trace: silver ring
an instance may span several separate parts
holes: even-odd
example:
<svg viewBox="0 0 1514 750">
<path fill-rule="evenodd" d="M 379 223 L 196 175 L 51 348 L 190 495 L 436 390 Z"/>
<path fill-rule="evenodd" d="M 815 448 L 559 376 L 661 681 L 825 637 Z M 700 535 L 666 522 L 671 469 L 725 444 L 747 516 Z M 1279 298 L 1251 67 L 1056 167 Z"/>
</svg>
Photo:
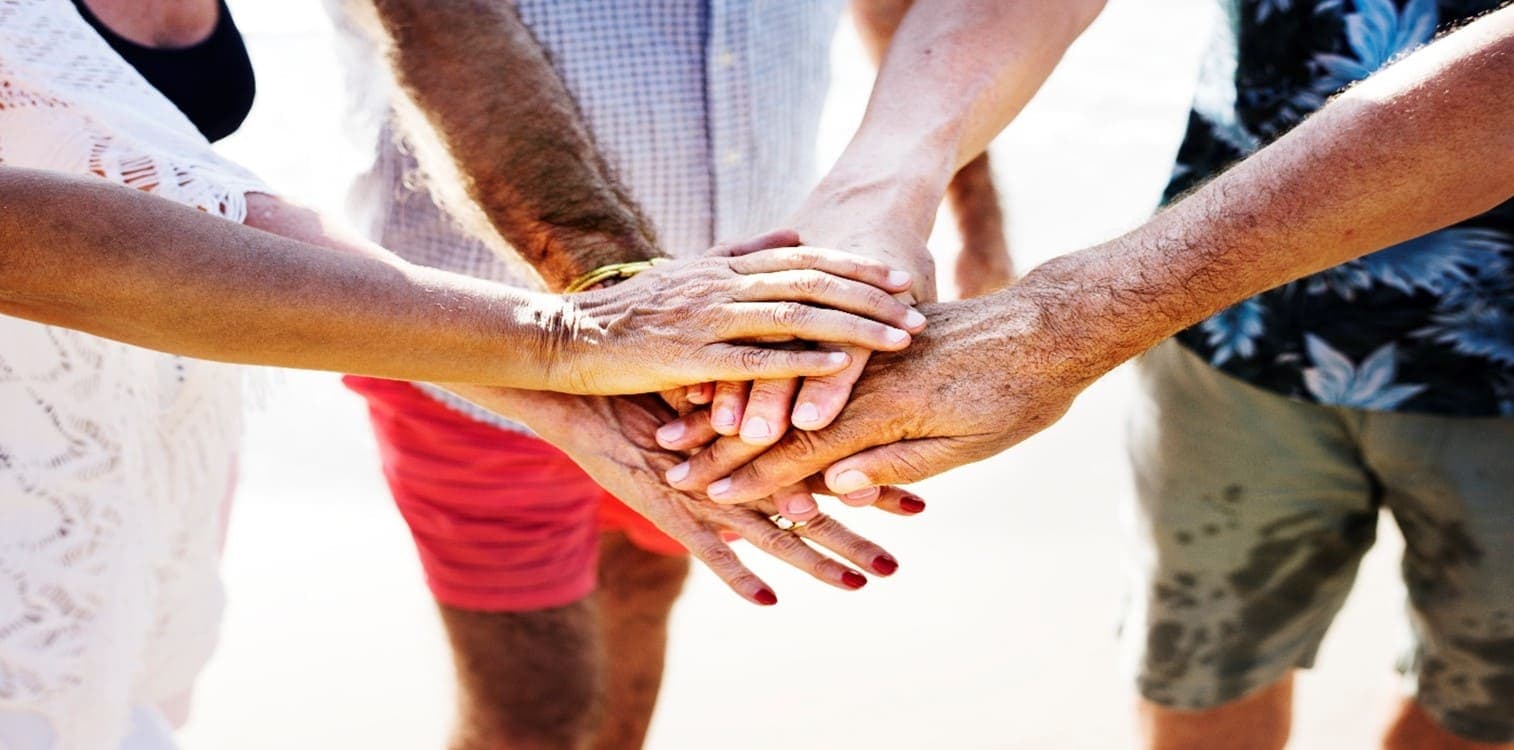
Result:
<svg viewBox="0 0 1514 750">
<path fill-rule="evenodd" d="M 801 521 L 793 521 L 779 514 L 773 514 L 768 517 L 771 523 L 781 530 L 785 531 L 796 532 L 803 529 L 807 524 L 807 522 Z"/>
</svg>

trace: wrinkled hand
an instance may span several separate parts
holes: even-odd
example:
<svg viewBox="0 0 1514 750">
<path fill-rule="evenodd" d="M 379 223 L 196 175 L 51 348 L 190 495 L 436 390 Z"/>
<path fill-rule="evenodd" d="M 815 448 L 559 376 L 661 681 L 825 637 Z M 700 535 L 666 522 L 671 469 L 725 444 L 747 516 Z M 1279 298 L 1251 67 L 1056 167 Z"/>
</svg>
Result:
<svg viewBox="0 0 1514 750">
<path fill-rule="evenodd" d="M 835 340 L 817 348 L 849 357 L 849 365 L 835 373 L 804 378 L 764 379 L 753 381 L 728 380 L 689 388 L 688 397 L 692 402 L 710 405 L 708 410 L 690 414 L 679 435 L 669 439 L 685 450 L 696 447 L 693 436 L 738 436 L 745 444 L 759 449 L 776 443 L 792 426 L 815 431 L 831 423 L 843 408 L 872 351 Z M 857 254 L 885 258 L 890 265 L 907 269 L 913 284 L 894 296 L 909 304 L 934 297 L 934 266 L 923 239 L 898 222 L 866 220 L 846 205 L 817 194 L 795 220 L 803 238 L 816 243 L 847 247 Z M 793 520 L 805 520 L 819 514 L 814 496 L 803 485 L 795 485 L 774 494 L 780 513 Z M 886 498 L 902 502 L 904 506 L 889 505 L 891 511 L 907 514 L 919 513 L 925 506 L 918 498 L 900 493 L 885 493 Z M 738 244 L 717 246 L 710 253 L 719 256 L 737 256 L 750 252 L 755 240 Z M 911 309 L 904 325 L 913 332 L 924 326 L 924 316 Z M 670 425 L 666 431 L 680 430 L 680 425 Z"/>
<path fill-rule="evenodd" d="M 748 464 L 749 447 L 725 437 L 692 458 L 687 467 L 669 478 L 670 485 L 683 489 L 704 489 L 718 503 L 733 503 L 767 495 L 823 471 L 826 490 L 853 504 L 868 504 L 880 497 L 879 486 L 916 481 L 998 453 L 1055 422 L 1094 377 L 1069 342 L 1060 340 L 1053 325 L 1035 301 L 1014 293 L 1018 287 L 986 299 L 924 307 L 931 325 L 906 352 L 874 355 L 844 412 L 834 424 L 820 432 L 794 431 Z"/>
<path fill-rule="evenodd" d="M 770 501 L 762 500 L 748 506 L 716 505 L 700 494 L 672 490 L 663 482 L 663 474 L 685 457 L 658 447 L 653 437 L 655 429 L 675 414 L 658 396 L 596 397 L 451 384 L 447 388 L 491 410 L 521 421 L 567 454 L 599 484 L 686 547 L 739 595 L 759 605 L 772 605 L 778 600 L 773 590 L 742 563 L 721 535 L 727 531 L 822 581 L 845 590 L 855 590 L 867 582 L 862 573 L 816 550 L 807 541 L 829 550 L 857 566 L 885 576 L 894 572 L 898 563 L 884 549 L 826 517 L 817 518 L 798 531 L 780 531 L 767 517 L 777 511 Z"/>
<path fill-rule="evenodd" d="M 824 249 L 791 246 L 728 257 L 709 257 L 660 265 L 613 287 L 563 298 L 553 336 L 560 355 L 547 357 L 554 365 L 552 390 L 590 395 L 652 392 L 703 381 L 826 375 L 844 370 L 853 364 L 848 354 L 779 346 L 788 341 L 839 341 L 868 350 L 894 350 L 906 347 L 925 320 L 891 295 L 910 286 L 909 276 L 881 262 Z M 771 234 L 757 241 L 771 242 Z"/>
<path fill-rule="evenodd" d="M 858 347 L 837 338 L 818 348 L 843 353 L 849 358 L 849 365 L 834 372 L 797 379 L 763 379 L 753 383 L 732 379 L 719 384 L 700 387 L 690 393 L 694 400 L 710 404 L 714 427 L 720 435 L 737 436 L 755 446 L 766 446 L 778 441 L 791 425 L 806 430 L 818 430 L 829 424 L 843 408 L 872 351 L 879 347 Z M 808 244 L 878 259 L 909 274 L 912 282 L 908 288 L 897 290 L 896 298 L 907 304 L 935 300 L 935 267 L 919 228 L 889 216 L 870 216 L 865 212 L 873 206 L 867 200 L 859 207 L 855 196 L 827 194 L 821 188 L 793 219 L 800 237 Z M 715 247 L 711 254 L 740 255 L 750 243 Z M 905 321 L 905 328 L 917 332 L 924 318 L 915 313 Z"/>
</svg>

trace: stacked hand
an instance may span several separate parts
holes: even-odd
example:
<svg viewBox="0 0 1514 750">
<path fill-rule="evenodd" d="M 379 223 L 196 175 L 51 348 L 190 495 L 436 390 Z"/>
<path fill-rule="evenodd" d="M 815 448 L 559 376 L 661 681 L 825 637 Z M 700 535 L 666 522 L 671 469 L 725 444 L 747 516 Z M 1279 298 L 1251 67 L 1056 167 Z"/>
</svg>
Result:
<svg viewBox="0 0 1514 750">
<path fill-rule="evenodd" d="M 782 530 L 770 519 L 779 512 L 773 492 L 738 506 L 712 503 L 702 492 L 672 489 L 664 481 L 665 472 L 688 459 L 690 450 L 658 446 L 656 429 L 694 406 L 683 399 L 685 384 L 706 379 L 745 381 L 758 377 L 822 376 L 854 367 L 852 354 L 801 349 L 805 341 L 836 341 L 865 354 L 904 348 L 926 319 L 891 295 L 908 290 L 912 278 L 880 262 L 832 250 L 784 246 L 798 243 L 795 233 L 783 230 L 719 249 L 706 258 L 664 264 L 610 288 L 568 297 L 561 338 L 565 381 L 553 392 L 457 385 L 448 388 L 491 410 L 524 423 L 567 454 L 605 488 L 684 545 L 741 596 L 762 606 L 777 603 L 776 593 L 733 554 L 724 534 L 746 539 L 764 551 L 838 588 L 855 591 L 868 581 L 862 570 L 890 576 L 899 564 L 884 549 L 817 512 L 808 513 L 806 525 Z M 922 502 L 892 488 L 880 490 L 880 508 L 906 514 Z M 570 395 L 636 393 L 667 388 L 668 397 Z M 826 548 L 851 566 L 819 551 Z"/>
<path fill-rule="evenodd" d="M 607 397 L 579 396 L 547 392 L 460 385 L 449 388 L 486 408 L 522 422 L 563 451 L 602 486 L 681 543 L 743 598 L 763 606 L 777 603 L 776 593 L 736 556 L 722 534 L 733 534 L 824 582 L 845 590 L 858 589 L 868 581 L 860 569 L 886 576 L 894 572 L 898 564 L 886 550 L 828 518 L 818 515 L 801 529 L 781 531 L 768 517 L 777 511 L 770 498 L 759 498 L 741 505 L 714 504 L 701 492 L 676 490 L 665 485 L 664 472 L 686 458 L 685 454 L 660 448 L 653 437 L 657 427 L 677 416 L 674 410 L 655 395 Z M 811 542 L 852 563 L 848 566 L 812 547 Z"/>
<path fill-rule="evenodd" d="M 792 431 L 771 448 L 757 449 L 731 438 L 721 438 L 667 474 L 671 487 L 706 492 L 716 503 L 739 503 L 801 483 L 841 497 L 847 504 L 895 506 L 901 493 L 887 485 L 916 481 L 995 454 L 1041 430 L 1061 416 L 1097 372 L 1075 358 L 1077 347 L 1057 331 L 1056 321 L 1048 319 L 1035 293 L 1016 287 L 984 299 L 922 307 L 931 323 L 907 351 L 874 355 L 839 419 L 823 431 Z M 659 434 L 665 445 L 682 446 L 709 433 L 693 415 L 664 427 Z M 1014 367 L 1005 367 L 1003 351 L 1015 351 Z M 667 439 L 674 434 L 693 433 L 693 438 Z"/>
<path fill-rule="evenodd" d="M 659 391 L 705 380 L 749 381 L 754 379 L 829 375 L 858 367 L 848 353 L 795 348 L 789 342 L 843 342 L 861 352 L 902 350 L 926 319 L 892 296 L 910 289 L 911 275 L 876 260 L 825 249 L 792 246 L 799 240 L 791 230 L 770 233 L 704 258 L 661 265 L 609 288 L 562 298 L 545 320 L 555 371 L 549 379 L 551 390 L 568 393 L 615 394 Z"/>
</svg>

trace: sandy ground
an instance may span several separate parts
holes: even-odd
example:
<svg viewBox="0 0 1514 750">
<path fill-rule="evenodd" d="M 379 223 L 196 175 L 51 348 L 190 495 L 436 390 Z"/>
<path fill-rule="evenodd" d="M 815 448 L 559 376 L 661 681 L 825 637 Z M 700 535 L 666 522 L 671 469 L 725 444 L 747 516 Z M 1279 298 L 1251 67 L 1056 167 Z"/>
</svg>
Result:
<svg viewBox="0 0 1514 750">
<path fill-rule="evenodd" d="M 1110 748 L 1130 745 L 1129 694 L 1115 634 L 1125 587 L 1120 509 L 1130 494 L 1123 458 L 1123 419 L 1131 382 L 1121 370 L 1092 388 L 1060 424 L 1007 454 L 920 485 L 931 509 L 915 520 L 856 510 L 843 518 L 888 545 L 903 563 L 898 575 L 852 595 L 824 588 L 775 564 L 757 561 L 784 601 L 769 611 L 745 605 L 701 570 L 677 609 L 668 674 L 649 744 L 655 750 L 740 749 Z M 223 750 L 282 748 L 440 748 L 449 723 L 452 692 L 449 657 L 404 527 L 387 499 L 359 404 L 327 375 L 291 373 L 253 423 L 225 567 L 231 598 L 223 644 L 203 679 L 196 714 L 182 735 L 187 747 Z M 1206 0 L 1116 0 L 994 152 L 1010 197 L 1015 250 L 1025 266 L 1112 235 L 1150 212 L 1171 163 L 1205 32 Z M 224 147 L 293 196 L 339 212 L 343 185 L 359 156 L 338 127 L 341 85 L 318 2 L 240 0 L 232 4 L 251 41 L 260 76 L 260 101 L 247 128 Z M 1392 663 L 1401 643 L 1401 591 L 1394 575 L 1398 538 L 1386 525 L 1378 548 L 1364 566 L 1360 585 L 1325 647 L 1321 666 L 1301 682 L 1295 748 L 1368 748 L 1395 691 Z M 834 154 L 858 116 L 870 73 L 845 28 L 837 47 L 836 92 L 825 122 L 824 148 Z M 944 234 L 936 244 L 949 256 L 953 238 Z"/>
</svg>

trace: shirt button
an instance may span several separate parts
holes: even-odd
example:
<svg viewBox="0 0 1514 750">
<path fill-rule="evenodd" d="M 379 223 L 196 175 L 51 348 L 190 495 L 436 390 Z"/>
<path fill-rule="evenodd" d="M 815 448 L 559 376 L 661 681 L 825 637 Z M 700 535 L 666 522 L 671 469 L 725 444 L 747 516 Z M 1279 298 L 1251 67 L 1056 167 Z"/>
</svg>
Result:
<svg viewBox="0 0 1514 750">
<path fill-rule="evenodd" d="M 721 51 L 716 57 L 716 63 L 719 68 L 731 68 L 735 63 L 735 56 L 732 52 L 726 51 Z"/>
<path fill-rule="evenodd" d="M 735 165 L 741 163 L 743 159 L 743 156 L 741 152 L 736 150 L 729 150 L 723 156 L 723 162 L 727 165 Z"/>
</svg>

